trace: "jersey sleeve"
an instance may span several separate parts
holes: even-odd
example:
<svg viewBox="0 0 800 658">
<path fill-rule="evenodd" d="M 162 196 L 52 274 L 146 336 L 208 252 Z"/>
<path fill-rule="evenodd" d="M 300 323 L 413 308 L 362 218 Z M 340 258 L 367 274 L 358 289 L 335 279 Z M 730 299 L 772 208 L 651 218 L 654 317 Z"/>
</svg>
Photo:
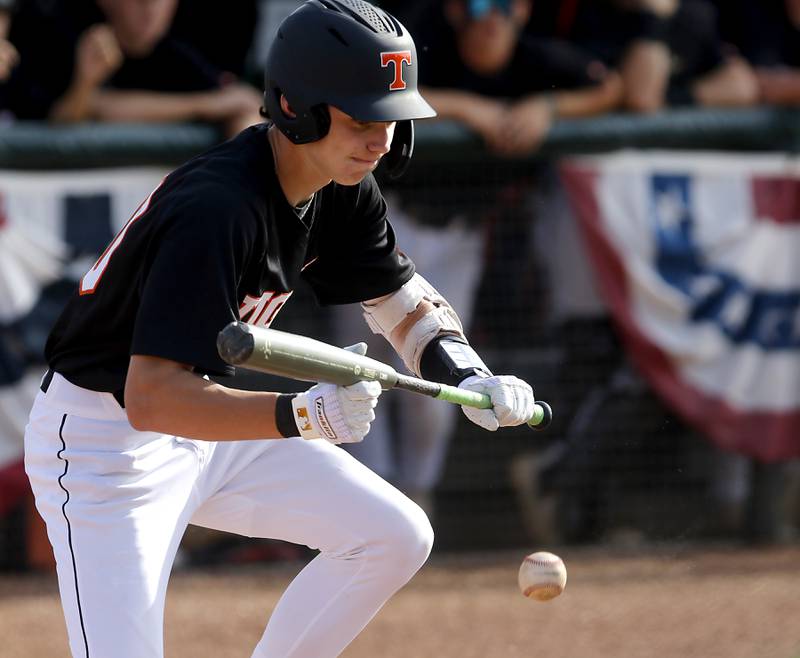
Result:
<svg viewBox="0 0 800 658">
<path fill-rule="evenodd" d="M 141 283 L 141 299 L 133 334 L 131 353 L 161 357 L 193 366 L 202 373 L 225 375 L 233 374 L 234 370 L 217 355 L 216 342 L 217 333 L 230 322 L 238 319 L 238 284 L 257 238 L 257 225 L 245 212 L 237 211 L 233 199 L 226 202 L 224 193 L 207 190 L 194 201 L 187 202 L 172 212 L 159 235 L 150 266 Z"/>
<path fill-rule="evenodd" d="M 303 276 L 310 284 L 320 304 L 343 304 L 359 302 L 391 293 L 408 281 L 414 275 L 414 263 L 398 247 L 393 229 L 387 218 L 387 205 L 373 177 L 369 175 L 358 186 L 333 188 L 330 210 L 325 210 L 315 238 L 315 260 L 303 270 Z"/>
</svg>

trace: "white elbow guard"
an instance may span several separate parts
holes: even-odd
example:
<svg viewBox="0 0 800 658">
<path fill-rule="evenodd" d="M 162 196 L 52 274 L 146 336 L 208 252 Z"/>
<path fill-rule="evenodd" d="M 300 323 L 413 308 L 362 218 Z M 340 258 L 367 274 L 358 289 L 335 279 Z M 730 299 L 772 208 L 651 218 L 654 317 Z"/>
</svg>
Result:
<svg viewBox="0 0 800 658">
<path fill-rule="evenodd" d="M 408 369 L 418 376 L 421 356 L 424 349 L 435 337 L 442 335 L 454 335 L 466 340 L 460 320 L 454 310 L 435 288 L 419 274 L 415 274 L 410 280 L 394 293 L 376 303 L 361 303 L 366 321 L 373 333 L 381 334 L 389 341 L 400 356 Z M 392 338 L 392 331 L 424 300 L 429 301 L 435 308 L 420 318 L 408 331 L 403 340 L 397 341 Z"/>
</svg>

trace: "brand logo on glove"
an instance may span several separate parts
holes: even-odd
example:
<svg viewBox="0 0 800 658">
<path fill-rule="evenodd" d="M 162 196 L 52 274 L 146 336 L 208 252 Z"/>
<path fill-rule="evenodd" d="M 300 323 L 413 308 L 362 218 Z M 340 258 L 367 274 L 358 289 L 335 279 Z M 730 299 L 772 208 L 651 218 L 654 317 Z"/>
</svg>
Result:
<svg viewBox="0 0 800 658">
<path fill-rule="evenodd" d="M 324 407 L 324 400 L 320 397 L 314 400 L 316 416 L 320 427 L 328 439 L 333 440 L 337 438 L 326 417 Z"/>
<path fill-rule="evenodd" d="M 308 414 L 308 411 L 306 407 L 301 407 L 296 410 L 297 417 L 296 422 L 298 429 L 302 432 L 310 431 L 312 428 Z"/>
</svg>

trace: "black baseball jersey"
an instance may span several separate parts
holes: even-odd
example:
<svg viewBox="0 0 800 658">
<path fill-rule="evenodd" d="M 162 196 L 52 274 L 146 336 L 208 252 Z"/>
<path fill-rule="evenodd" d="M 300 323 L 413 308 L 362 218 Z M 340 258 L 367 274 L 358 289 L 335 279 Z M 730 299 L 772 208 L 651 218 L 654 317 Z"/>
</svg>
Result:
<svg viewBox="0 0 800 658">
<path fill-rule="evenodd" d="M 395 237 L 386 216 L 387 207 L 371 173 L 359 185 L 343 186 L 332 182 L 314 195 L 304 215 L 288 203 L 278 182 L 265 124 L 246 129 L 240 135 L 189 161 L 169 175 L 144 202 L 83 279 L 52 330 L 44 352 L 50 367 L 78 386 L 122 396 L 130 354 L 153 355 L 193 366 L 198 372 L 218 375 L 233 374 L 233 368 L 221 360 L 216 351 L 217 332 L 236 319 L 267 327 L 291 293 L 300 275 L 306 278 L 321 304 L 353 303 L 391 293 L 410 279 L 414 272 L 413 263 L 396 248 Z"/>
</svg>

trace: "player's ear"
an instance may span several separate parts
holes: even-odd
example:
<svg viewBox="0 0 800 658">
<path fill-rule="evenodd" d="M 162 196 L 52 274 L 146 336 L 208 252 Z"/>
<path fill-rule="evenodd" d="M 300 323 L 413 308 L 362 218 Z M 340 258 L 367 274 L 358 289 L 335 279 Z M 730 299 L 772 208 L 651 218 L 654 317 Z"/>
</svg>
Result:
<svg viewBox="0 0 800 658">
<path fill-rule="evenodd" d="M 286 117 L 291 118 L 296 118 L 296 113 L 292 110 L 290 105 L 288 101 L 282 93 L 280 99 L 280 104 L 281 110 Z"/>
</svg>

